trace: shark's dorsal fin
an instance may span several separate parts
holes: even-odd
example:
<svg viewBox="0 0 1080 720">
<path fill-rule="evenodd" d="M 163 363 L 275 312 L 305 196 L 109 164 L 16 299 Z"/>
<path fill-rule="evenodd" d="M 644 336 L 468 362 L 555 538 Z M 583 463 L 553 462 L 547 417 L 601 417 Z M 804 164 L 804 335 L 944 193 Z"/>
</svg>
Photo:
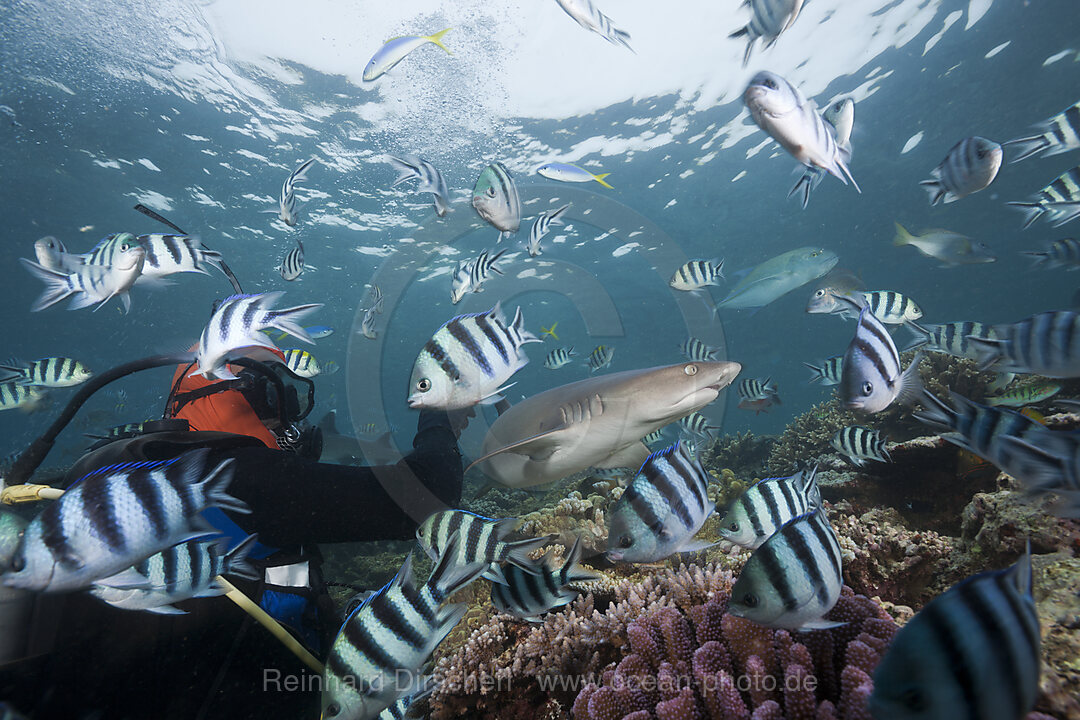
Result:
<svg viewBox="0 0 1080 720">
<path fill-rule="evenodd" d="M 336 427 L 336 410 L 330 410 L 320 421 L 318 427 L 325 433 L 339 434 Z"/>
</svg>

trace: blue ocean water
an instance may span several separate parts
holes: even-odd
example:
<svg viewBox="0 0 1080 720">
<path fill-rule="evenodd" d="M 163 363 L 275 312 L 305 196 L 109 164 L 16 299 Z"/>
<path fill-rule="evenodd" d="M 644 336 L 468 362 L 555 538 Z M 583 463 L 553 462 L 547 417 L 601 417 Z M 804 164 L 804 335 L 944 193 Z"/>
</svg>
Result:
<svg viewBox="0 0 1080 720">
<path fill-rule="evenodd" d="M 135 290 L 130 315 L 115 300 L 97 310 L 29 312 L 42 286 L 18 265 L 40 236 L 56 235 L 74 252 L 85 252 L 107 233 L 168 231 L 131 208 L 142 201 L 222 253 L 249 293 L 286 289 L 283 304 L 326 303 L 310 321 L 338 329 L 311 349 L 321 363 L 333 360 L 345 371 L 319 379 L 316 417 L 335 408 L 355 422 L 391 425 L 404 446 L 415 422 L 405 403 L 411 361 L 435 328 L 457 313 L 521 305 L 530 330 L 558 322 L 559 345 L 575 345 L 580 362 L 597 343 L 616 347 L 612 371 L 679 361 L 678 346 L 690 331 L 744 365 L 743 377 L 772 377 L 785 404 L 764 415 L 738 410 L 732 390 L 703 412 L 730 432 L 773 433 L 829 392 L 807 382 L 803 364 L 843 352 L 854 325 L 803 312 L 810 287 L 799 288 L 755 313 L 722 310 L 714 321 L 701 298 L 678 297 L 666 281 L 684 259 L 723 257 L 728 275 L 800 246 L 827 247 L 871 289 L 901 290 L 923 306 L 926 321 L 1004 322 L 1069 305 L 1077 284 L 1066 271 L 1031 271 L 1018 251 L 1039 248 L 1070 233 L 1041 221 L 1021 232 L 1022 216 L 1004 202 L 1024 199 L 1077 162 L 1075 153 L 1005 165 L 991 188 L 953 204 L 930 207 L 919 184 L 959 139 L 970 135 L 1009 140 L 1077 100 L 1077 18 L 1072 0 L 994 3 L 966 29 L 976 3 L 893 0 L 853 11 L 839 3 L 812 3 L 789 35 L 741 68 L 742 41 L 724 38 L 746 20 L 736 3 L 679 9 L 679 33 L 666 27 L 676 19 L 630 24 L 659 11 L 646 2 L 625 7 L 622 14 L 639 44 L 634 56 L 575 26 L 557 7 L 481 9 L 479 4 L 426 5 L 415 12 L 363 5 L 358 9 L 403 32 L 431 32 L 449 25 L 453 57 L 427 46 L 372 86 L 360 84 L 359 71 L 382 40 L 357 23 L 340 47 L 332 4 L 299 18 L 262 12 L 239 44 L 235 9 L 219 3 L 165 3 L 150 9 L 126 3 L 6 3 L 3 9 L 0 102 L 13 112 L 0 120 L 5 218 L 4 353 L 26 359 L 59 355 L 76 357 L 95 370 L 192 344 L 228 285 L 222 276 L 183 275 L 164 291 Z M 863 194 L 827 176 L 804 211 L 787 195 L 795 162 L 750 123 L 738 94 L 713 87 L 739 84 L 760 68 L 804 81 L 821 106 L 846 94 L 856 98 L 853 171 Z M 525 205 L 522 229 L 508 243 L 518 254 L 484 292 L 451 306 L 449 273 L 456 262 L 495 245 L 496 231 L 478 219 L 467 201 L 480 169 L 497 159 L 511 167 Z M 159 415 L 170 377 L 162 370 L 127 379 L 96 396 L 64 435 L 51 463 L 67 463 L 85 443 L 80 433 Z M 892 247 L 894 220 L 914 230 L 941 226 L 986 242 L 999 258 L 994 264 L 943 269 L 911 248 Z M 453 211 L 445 221 L 434 216 L 427 196 L 398 185 L 383 153 L 420 153 L 443 171 L 454 195 Z M 532 364 L 516 376 L 510 400 L 589 375 L 582 363 L 554 372 L 541 367 L 552 341 L 526 348 Z M 320 160 L 299 192 L 307 207 L 299 226 L 289 229 L 270 215 L 283 177 L 308 156 Z M 564 90 L 558 77 L 499 76 L 495 58 L 542 70 L 560 51 L 532 36 L 564 38 L 570 55 L 587 46 Z M 57 391 L 50 413 L 0 412 L 3 454 L 17 450 L 43 429 L 71 391 Z M 614 189 L 557 183 L 532 174 L 539 162 L 566 158 L 609 176 Z M 569 226 L 552 232 L 538 261 L 521 252 L 528 229 L 540 209 L 572 201 Z M 374 342 L 354 334 L 371 279 L 394 289 Z M 303 240 L 310 268 L 297 282 L 285 283 L 275 268 L 296 237 Z M 524 96 L 550 97 L 550 113 L 512 114 Z M 588 87 L 594 71 L 602 107 L 565 95 Z M 679 38 L 694 65 L 650 61 L 649 55 L 679 54 Z M 671 70 L 661 83 L 641 69 L 653 64 Z M 715 302 L 734 285 L 731 279 L 710 291 Z M 831 55 L 856 58 L 839 71 Z M 908 153 L 900 151 L 917 132 L 923 139 Z"/>
</svg>

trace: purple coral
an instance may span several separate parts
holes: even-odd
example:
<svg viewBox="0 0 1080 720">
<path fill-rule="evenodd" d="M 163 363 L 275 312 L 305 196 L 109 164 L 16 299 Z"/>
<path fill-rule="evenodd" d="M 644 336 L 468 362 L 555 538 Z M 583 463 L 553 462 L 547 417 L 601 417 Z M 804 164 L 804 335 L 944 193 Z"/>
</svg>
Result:
<svg viewBox="0 0 1080 720">
<path fill-rule="evenodd" d="M 866 702 L 872 689 L 872 671 L 898 628 L 877 603 L 846 588 L 829 618 L 847 623 L 839 628 L 799 633 L 764 628 L 749 621 L 726 614 L 726 599 L 715 597 L 684 611 L 665 606 L 627 625 L 628 647 L 624 648 L 624 657 L 601 673 L 600 683 L 590 683 L 579 693 L 573 705 L 574 720 L 635 720 L 653 717 L 663 720 L 713 720 L 735 718 L 742 720 L 869 720 Z"/>
</svg>

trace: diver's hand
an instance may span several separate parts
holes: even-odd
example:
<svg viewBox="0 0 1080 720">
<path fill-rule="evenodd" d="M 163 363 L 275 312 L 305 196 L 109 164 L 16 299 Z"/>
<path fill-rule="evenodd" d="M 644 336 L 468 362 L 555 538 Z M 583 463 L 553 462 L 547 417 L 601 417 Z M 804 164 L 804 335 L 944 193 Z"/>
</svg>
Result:
<svg viewBox="0 0 1080 720">
<path fill-rule="evenodd" d="M 447 413 L 452 431 L 456 437 L 460 437 L 461 432 L 468 426 L 470 419 L 476 416 L 475 406 L 471 406 L 464 409 L 449 411 Z"/>
</svg>

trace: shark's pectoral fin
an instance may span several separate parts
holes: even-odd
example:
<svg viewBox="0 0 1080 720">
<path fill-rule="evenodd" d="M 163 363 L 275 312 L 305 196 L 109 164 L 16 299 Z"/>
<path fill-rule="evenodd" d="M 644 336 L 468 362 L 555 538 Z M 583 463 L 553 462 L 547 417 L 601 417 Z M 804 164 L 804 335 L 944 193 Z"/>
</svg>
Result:
<svg viewBox="0 0 1080 720">
<path fill-rule="evenodd" d="M 603 461 L 595 464 L 594 467 L 603 468 L 617 468 L 621 467 L 640 468 L 651 452 L 642 442 L 636 442 L 628 446 L 618 450 Z"/>
<path fill-rule="evenodd" d="M 559 446 L 559 439 L 557 434 L 565 430 L 566 426 L 559 426 L 507 445 L 487 453 L 471 463 L 466 469 L 466 471 L 492 457 L 499 454 L 510 452 L 526 456 L 535 461 L 542 461 L 548 459 Z"/>
</svg>

